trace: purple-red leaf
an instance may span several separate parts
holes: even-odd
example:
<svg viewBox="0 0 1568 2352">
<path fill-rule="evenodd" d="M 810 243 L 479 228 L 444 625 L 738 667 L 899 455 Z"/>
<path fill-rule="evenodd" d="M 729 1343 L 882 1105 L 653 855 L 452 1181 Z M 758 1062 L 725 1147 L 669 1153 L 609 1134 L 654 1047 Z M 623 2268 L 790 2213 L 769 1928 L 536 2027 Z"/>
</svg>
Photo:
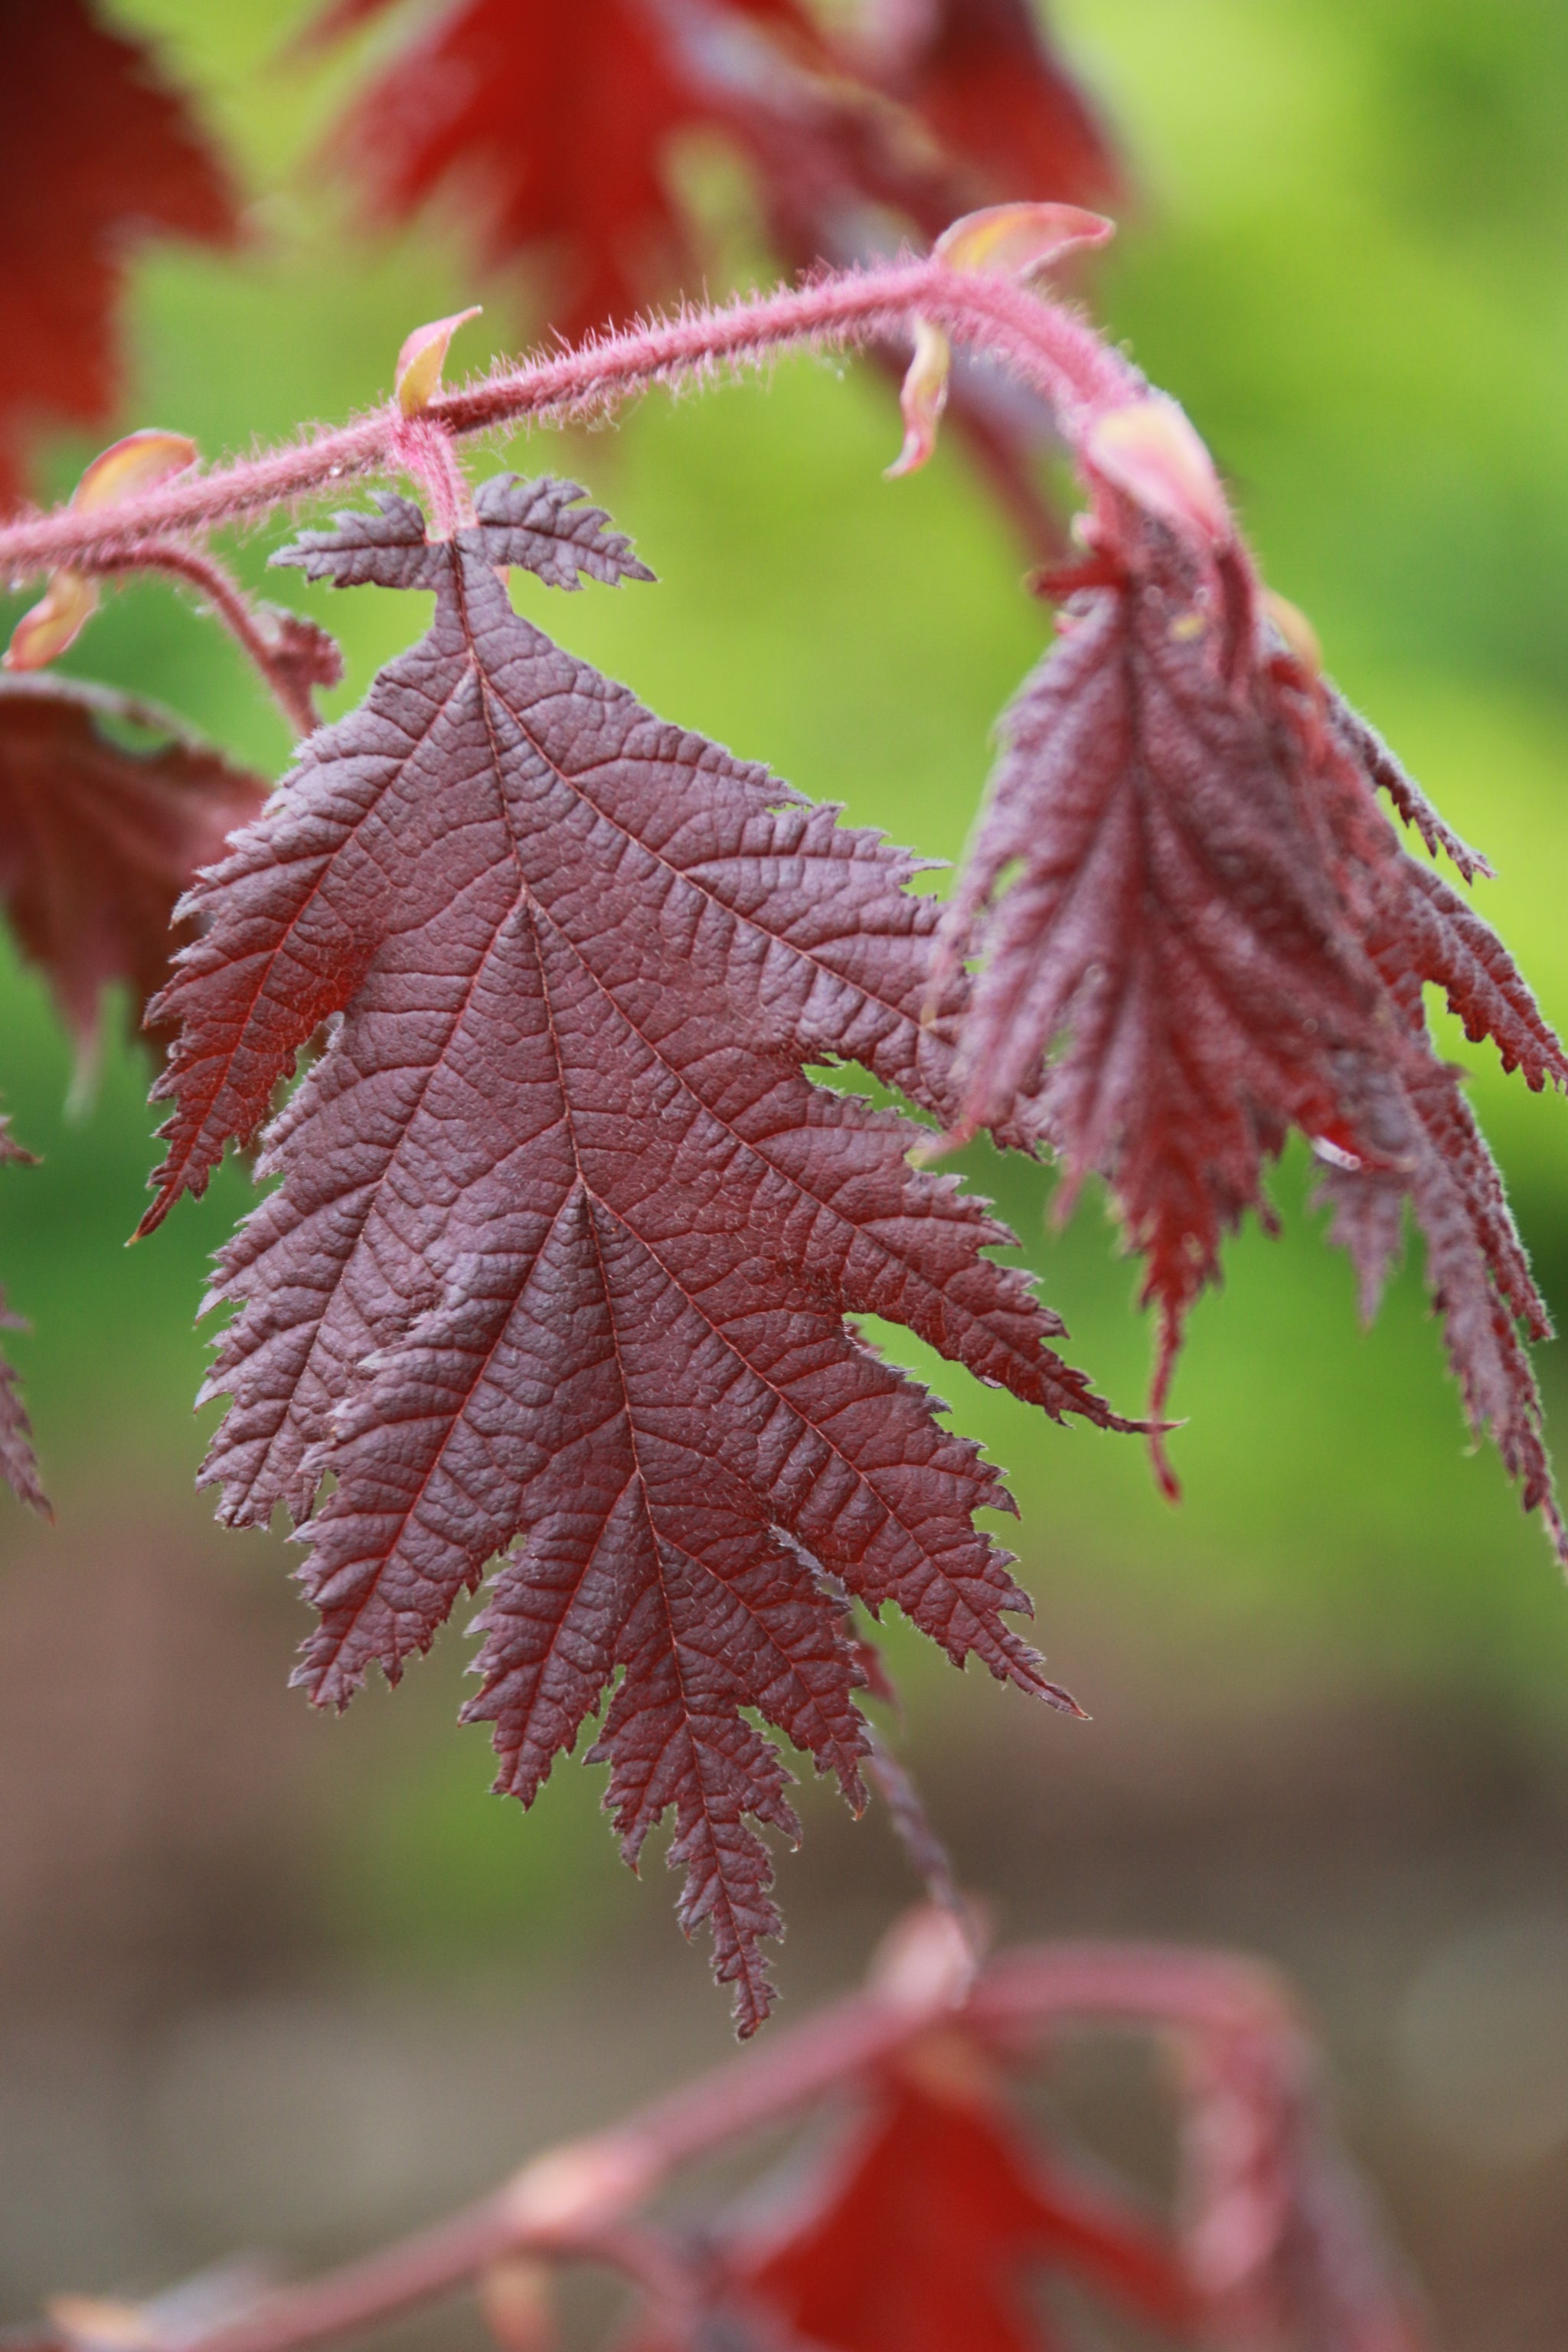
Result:
<svg viewBox="0 0 1568 2352">
<path fill-rule="evenodd" d="M 130 986 L 134 1021 L 168 976 L 174 905 L 198 868 L 219 856 L 228 833 L 258 814 L 267 793 L 264 782 L 184 733 L 163 711 L 115 692 L 63 678 L 0 676 L 0 898 L 23 954 L 43 971 L 79 1050 L 91 1047 L 103 991 L 117 981 Z"/>
<path fill-rule="evenodd" d="M 1187 1308 L 1217 1271 L 1221 1238 L 1252 1207 L 1268 1219 L 1262 1173 L 1295 1128 L 1326 1161 L 1334 1236 L 1351 1250 L 1368 1313 L 1395 1255 L 1406 1201 L 1426 1239 L 1428 1280 L 1472 1427 L 1490 1431 L 1510 1471 L 1567 1552 L 1542 1438 L 1540 1401 L 1519 1327 L 1534 1339 L 1550 1331 L 1496 1170 L 1451 1068 L 1434 1053 L 1422 1004 L 1423 984 L 1440 986 L 1472 1040 L 1488 1036 L 1532 1087 L 1568 1083 L 1568 1060 L 1501 943 L 1454 889 L 1402 847 L 1376 794 L 1470 878 L 1488 869 L 1446 828 L 1376 736 L 1264 624 L 1255 578 L 1183 418 L 1169 430 L 1116 440 L 1103 424 L 1089 439 L 1090 480 L 1099 476 L 1089 562 L 1057 585 L 1068 595 L 1058 641 L 1020 694 L 936 961 L 938 984 L 973 949 L 985 956 L 962 1045 L 960 1137 L 1018 1111 L 1020 1095 L 1037 1094 L 1037 1118 L 1065 1162 L 1064 1210 L 1089 1170 L 1104 1173 L 1163 1324 L 1153 1404 L 1162 1404 Z"/>
<path fill-rule="evenodd" d="M 672 1808 L 686 1924 L 706 1918 L 744 2032 L 769 2005 L 758 1940 L 777 1929 L 757 1820 L 795 1835 L 783 1765 L 747 1710 L 779 1727 L 858 1804 L 865 1736 L 852 1694 L 865 1679 L 843 1625 L 843 1594 L 899 1605 L 952 1655 L 1058 1698 L 1004 1614 L 1025 1601 L 972 1513 L 1008 1502 L 996 1474 L 934 1420 L 930 1399 L 844 1326 L 847 1312 L 882 1315 L 1055 1415 L 1113 1416 L 1045 1344 L 1060 1328 L 985 1250 L 1011 1237 L 975 1202 L 906 1163 L 920 1129 L 806 1080 L 803 1065 L 850 1057 L 942 1117 L 953 1111 L 946 1028 L 918 1020 L 934 909 L 905 888 L 915 862 L 702 738 L 668 726 L 513 613 L 496 568 L 520 563 L 561 584 L 650 576 L 574 486 L 499 478 L 479 491 L 475 525 L 429 543 L 418 509 L 391 495 L 287 552 L 315 579 L 435 590 L 431 632 L 380 676 L 360 710 L 309 740 L 294 775 L 189 902 L 208 922 L 156 1009 L 184 1027 L 160 1090 L 177 1103 L 150 1224 L 268 1115 L 274 1087 L 324 1022 L 325 1050 L 266 1137 L 261 1173 L 283 1178 L 225 1254 L 215 1296 L 237 1306 L 210 1386 L 233 1399 L 206 1467 L 230 1523 L 264 1524 L 279 1500 L 304 1525 L 305 1587 L 321 1614 L 299 1675 L 318 1702 L 342 1704 L 374 1663 L 395 1679 L 499 1554 L 470 1717 L 493 1723 L 502 1787 L 528 1801 L 615 1685 L 596 1744 L 627 1857 Z"/>
<path fill-rule="evenodd" d="M 169 974 L 174 906 L 199 866 L 217 856 L 230 830 L 258 814 L 266 785 L 179 731 L 163 712 L 116 693 L 67 679 L 0 675 L 0 898 L 21 953 L 43 972 L 81 1055 L 90 1062 L 105 989 L 116 982 L 129 986 L 133 1021 Z M 22 1499 L 47 1512 L 15 1375 L 0 1359 L 0 1475 Z M 0 1160 L 27 1160 L 0 1118 Z M 25 1328 L 1 1299 L 0 1328 Z"/>
</svg>

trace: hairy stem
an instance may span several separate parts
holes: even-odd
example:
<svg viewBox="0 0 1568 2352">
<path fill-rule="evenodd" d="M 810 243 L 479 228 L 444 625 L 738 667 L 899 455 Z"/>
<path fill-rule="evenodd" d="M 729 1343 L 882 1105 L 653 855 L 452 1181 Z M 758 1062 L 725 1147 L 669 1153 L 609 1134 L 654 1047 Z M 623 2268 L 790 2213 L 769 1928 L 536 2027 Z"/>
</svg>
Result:
<svg viewBox="0 0 1568 2352">
<path fill-rule="evenodd" d="M 1143 379 L 1079 317 L 1001 277 L 953 271 L 940 262 L 910 260 L 825 276 L 800 289 L 695 309 L 510 368 L 432 400 L 422 415 L 428 425 L 458 436 L 532 421 L 558 424 L 605 415 L 622 400 L 656 384 L 674 385 L 704 379 L 721 364 L 758 365 L 784 350 L 854 348 L 908 335 L 917 317 L 932 319 L 958 343 L 1002 363 L 1051 404 L 1066 440 L 1076 444 L 1098 414 L 1138 395 Z M 406 422 L 391 404 L 347 426 L 309 435 L 276 451 L 173 481 L 140 498 L 83 512 L 66 508 L 0 527 L 0 574 L 18 583 L 68 562 L 100 569 L 115 555 L 130 558 L 150 539 L 263 519 L 340 481 L 398 466 Z"/>
<path fill-rule="evenodd" d="M 141 541 L 133 551 L 110 551 L 89 563 L 93 572 L 105 575 L 122 571 L 152 571 L 180 579 L 197 589 L 259 672 L 297 738 L 309 735 L 319 722 L 310 694 L 277 658 L 277 651 L 264 635 L 242 590 L 226 569 L 205 553 L 174 541 L 153 539 Z"/>
<path fill-rule="evenodd" d="M 973 1910 L 960 1891 L 948 1851 L 930 1815 L 914 1778 L 880 1734 L 872 1730 L 866 1762 L 867 1774 L 887 1803 L 894 1832 L 909 1862 L 922 1883 L 930 1903 L 950 1913 L 955 1919 L 977 1965 L 980 1954 Z"/>
<path fill-rule="evenodd" d="M 955 1961 L 952 1920 L 918 1913 L 869 1988 L 596 2135 L 538 2157 L 500 2189 L 440 2223 L 313 2282 L 275 2293 L 238 2320 L 181 2345 L 180 2352 L 292 2352 L 367 2328 L 461 2288 L 509 2257 L 531 2253 L 554 2261 L 587 2254 L 635 2273 L 659 2243 L 626 2231 L 629 2220 L 677 2168 L 752 2131 L 787 2121 L 830 2094 L 868 2081 L 933 2032 L 954 2029 L 1009 2053 L 1067 2023 L 1115 2025 L 1197 2038 L 1222 2055 L 1234 2048 L 1260 2052 L 1247 2087 L 1262 2105 L 1248 2141 L 1289 2151 L 1312 2118 L 1315 2093 L 1309 2053 L 1295 2009 L 1280 1982 L 1259 1965 L 1161 1946 L 1057 1943 L 999 1956 L 971 1979 Z M 1352 2263 L 1366 2290 L 1367 2332 L 1345 2339 L 1360 2352 L 1418 2352 L 1419 2338 L 1404 2305 L 1403 2285 L 1358 2214 Z M 1294 2181 L 1281 2178 L 1279 2228 L 1289 2222 Z M 684 2282 L 660 2270 L 659 2292 L 676 2294 Z M 1268 2260 L 1269 2245 L 1257 2245 L 1253 2259 Z"/>
</svg>

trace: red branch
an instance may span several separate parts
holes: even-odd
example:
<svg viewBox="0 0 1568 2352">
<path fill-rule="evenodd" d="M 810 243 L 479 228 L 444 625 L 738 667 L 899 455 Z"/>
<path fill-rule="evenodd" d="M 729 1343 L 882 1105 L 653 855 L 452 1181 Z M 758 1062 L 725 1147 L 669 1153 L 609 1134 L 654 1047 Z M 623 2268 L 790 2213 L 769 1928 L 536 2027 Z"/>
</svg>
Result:
<svg viewBox="0 0 1568 2352">
<path fill-rule="evenodd" d="M 710 376 L 721 362 L 748 367 L 788 349 L 837 349 L 907 338 L 918 316 L 936 321 L 955 342 L 996 358 L 1052 404 L 1066 437 L 1078 442 L 1098 414 L 1140 394 L 1144 380 L 1079 317 L 999 276 L 956 272 L 939 261 L 910 260 L 824 276 L 803 288 L 696 309 L 510 368 L 429 402 L 424 421 L 458 436 L 530 421 L 561 424 L 605 415 L 622 400 L 656 384 L 674 386 Z M 141 498 L 84 512 L 64 508 L 0 527 L 0 575 L 19 583 L 71 562 L 95 568 L 118 556 L 132 559 L 149 539 L 260 519 L 349 478 L 398 467 L 404 460 L 407 422 L 393 404 L 347 426 L 309 436 L 271 453 L 175 479 Z"/>
<path fill-rule="evenodd" d="M 268 642 L 241 589 L 226 569 L 205 553 L 174 541 L 148 539 L 139 541 L 134 551 L 93 552 L 90 564 L 95 573 L 108 574 L 123 571 L 155 571 L 178 579 L 197 590 L 262 676 L 297 738 L 310 734 L 319 721 L 310 692 L 278 656 L 278 648 Z"/>
<path fill-rule="evenodd" d="M 929 1911 L 908 1921 L 868 1989 L 637 2112 L 611 2128 L 540 2156 L 495 2192 L 437 2225 L 313 2282 L 272 2294 L 237 2320 L 181 2344 L 180 2352 L 290 2352 L 356 2332 L 461 2288 L 509 2257 L 585 2255 L 640 2273 L 641 2260 L 622 2261 L 627 2222 L 679 2166 L 753 2131 L 789 2121 L 833 2092 L 855 2088 L 939 2030 L 954 2031 L 1014 2059 L 1064 2025 L 1120 2027 L 1174 2037 L 1199 2099 L 1188 2141 L 1185 2263 L 1216 2320 L 1256 2329 L 1279 2321 L 1280 2292 L 1311 2294 L 1333 2330 L 1321 2337 L 1348 2352 L 1418 2352 L 1421 2340 L 1399 2271 L 1390 2263 L 1342 2160 L 1333 2158 L 1319 2110 L 1310 2048 L 1287 1989 L 1264 1967 L 1220 1956 L 1157 1946 L 1064 1942 L 1002 1954 L 973 1977 L 951 1916 Z"/>
</svg>

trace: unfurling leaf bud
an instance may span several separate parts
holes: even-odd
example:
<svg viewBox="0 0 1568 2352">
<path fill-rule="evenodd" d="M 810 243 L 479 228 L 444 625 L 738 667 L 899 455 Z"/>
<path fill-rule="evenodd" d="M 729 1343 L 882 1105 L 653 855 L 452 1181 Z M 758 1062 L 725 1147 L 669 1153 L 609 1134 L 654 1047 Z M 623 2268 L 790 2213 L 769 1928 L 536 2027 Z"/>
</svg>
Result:
<svg viewBox="0 0 1568 2352">
<path fill-rule="evenodd" d="M 194 465 L 198 453 L 195 443 L 185 436 L 148 427 L 123 437 L 96 457 L 81 475 L 69 504 L 75 510 L 94 510 L 138 497 Z M 44 596 L 17 624 L 3 663 L 11 671 L 33 671 L 46 667 L 68 650 L 98 607 L 97 583 L 79 572 L 64 568 L 51 576 Z"/>
<path fill-rule="evenodd" d="M 903 445 L 897 458 L 885 470 L 886 479 L 899 478 L 922 467 L 935 450 L 938 425 L 946 403 L 952 350 L 945 331 L 922 318 L 915 320 L 914 352 L 900 389 L 900 404 L 905 429 Z"/>
<path fill-rule="evenodd" d="M 1115 224 L 1106 217 L 1073 205 L 1055 203 L 1020 203 L 984 207 L 953 221 L 936 241 L 932 254 L 955 270 L 981 270 L 1007 275 L 1024 282 L 1048 268 L 1071 249 L 1100 246 L 1115 235 Z"/>
<path fill-rule="evenodd" d="M 1101 215 L 1068 204 L 1025 204 L 984 207 L 953 221 L 936 241 L 932 257 L 956 271 L 998 274 L 1026 282 L 1074 248 L 1101 245 L 1114 234 L 1114 224 Z M 938 425 L 946 403 L 952 352 L 945 331 L 930 320 L 918 317 L 914 322 L 914 352 L 900 394 L 906 435 L 899 457 L 885 471 L 887 479 L 898 478 L 920 469 L 935 451 Z"/>
<path fill-rule="evenodd" d="M 453 336 L 462 325 L 481 314 L 482 306 L 477 305 L 412 331 L 398 353 L 395 379 L 396 398 L 404 417 L 418 415 L 440 389 L 445 361 Z"/>
<path fill-rule="evenodd" d="M 1092 426 L 1084 454 L 1089 470 L 1184 539 L 1197 541 L 1207 552 L 1216 552 L 1233 542 L 1235 524 L 1207 448 L 1177 403 L 1158 394 L 1108 412 Z"/>
<path fill-rule="evenodd" d="M 132 499 L 189 468 L 197 460 L 197 446 L 188 436 L 154 428 L 135 431 L 104 450 L 89 463 L 79 479 L 69 504 L 78 510 L 89 510 Z"/>
<path fill-rule="evenodd" d="M 75 571 L 59 571 L 51 577 L 44 596 L 19 619 L 4 658 L 4 667 L 14 673 L 43 669 L 68 649 L 97 608 L 99 600 L 96 583 Z"/>
</svg>

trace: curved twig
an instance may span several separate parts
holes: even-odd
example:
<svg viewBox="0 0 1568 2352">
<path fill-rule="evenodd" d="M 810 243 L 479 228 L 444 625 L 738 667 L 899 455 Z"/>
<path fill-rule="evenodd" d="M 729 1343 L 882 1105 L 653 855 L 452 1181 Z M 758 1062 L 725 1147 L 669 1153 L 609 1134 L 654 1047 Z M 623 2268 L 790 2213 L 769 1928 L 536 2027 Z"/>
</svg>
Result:
<svg viewBox="0 0 1568 2352">
<path fill-rule="evenodd" d="M 621 401 L 656 384 L 674 385 L 710 376 L 721 364 L 758 365 L 784 350 L 856 347 L 908 335 L 919 316 L 934 320 L 956 343 L 992 354 L 1052 404 L 1066 437 L 1078 441 L 1096 415 L 1139 394 L 1143 379 L 1079 317 L 1002 277 L 955 271 L 939 261 L 908 260 L 823 276 L 798 289 L 681 311 L 558 353 L 539 356 L 431 400 L 422 415 L 429 425 L 459 437 L 531 420 L 559 424 L 607 414 Z M 71 562 L 102 569 L 108 558 L 134 556 L 149 540 L 259 520 L 351 478 L 396 467 L 406 421 L 391 404 L 346 426 L 308 435 L 273 452 L 171 481 L 138 499 L 84 511 L 63 508 L 0 526 L 0 574 L 18 583 Z"/>
<path fill-rule="evenodd" d="M 1065 1942 L 1000 1954 L 969 1985 L 950 1916 L 925 1912 L 868 1988 L 597 2134 L 538 2157 L 498 2190 L 433 2227 L 315 2281 L 273 2294 L 240 2319 L 182 2344 L 178 2352 L 294 2352 L 363 2330 L 459 2289 L 510 2257 L 531 2253 L 554 2262 L 589 2252 L 635 2272 L 626 2225 L 679 2166 L 754 2130 L 790 2120 L 834 2091 L 865 2083 L 937 2030 L 953 2028 L 1006 2053 L 1063 2025 L 1112 2025 L 1175 2035 L 1192 2054 L 1194 2089 L 1202 2092 L 1189 2195 L 1198 2265 L 1240 2262 L 1236 2277 L 1194 2278 L 1222 2311 L 1234 2290 L 1249 2321 L 1272 2312 L 1282 2263 L 1308 2273 L 1302 2291 L 1332 2299 L 1342 2332 L 1326 2338 L 1348 2352 L 1419 2352 L 1421 2338 L 1401 2271 L 1384 2251 L 1373 2216 L 1355 2196 L 1321 2118 L 1310 2045 L 1289 1992 L 1269 1969 L 1225 1956 L 1160 1946 Z"/>
</svg>

